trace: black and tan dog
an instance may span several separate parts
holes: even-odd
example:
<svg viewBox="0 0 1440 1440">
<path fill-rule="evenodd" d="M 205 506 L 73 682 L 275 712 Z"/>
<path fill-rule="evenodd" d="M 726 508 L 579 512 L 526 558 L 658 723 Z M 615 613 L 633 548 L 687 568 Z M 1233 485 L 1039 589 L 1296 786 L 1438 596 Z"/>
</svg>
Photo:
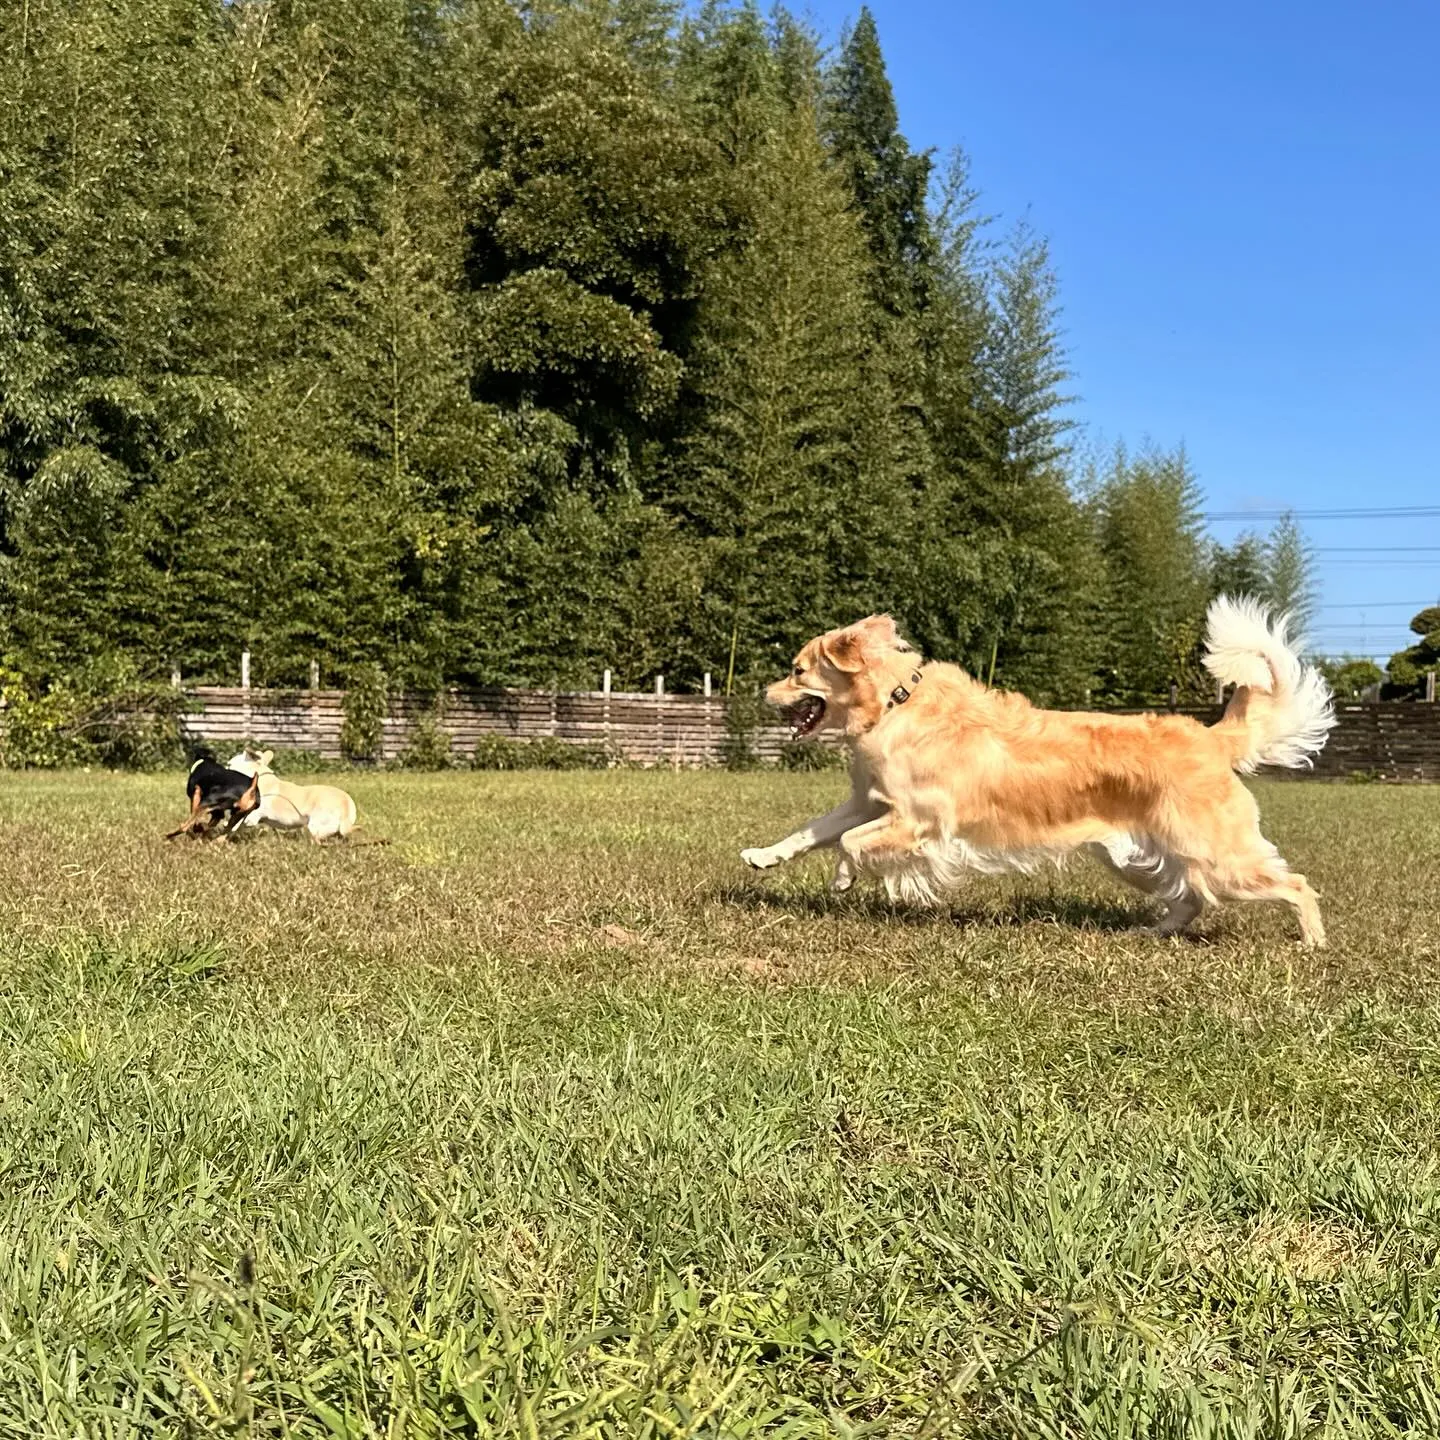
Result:
<svg viewBox="0 0 1440 1440">
<path fill-rule="evenodd" d="M 186 787 L 190 802 L 190 812 L 185 822 L 164 837 L 170 840 L 186 833 L 193 838 L 203 838 L 224 821 L 221 837 L 226 836 L 261 804 L 258 778 L 220 765 L 207 755 L 194 761 L 187 777 Z"/>
</svg>

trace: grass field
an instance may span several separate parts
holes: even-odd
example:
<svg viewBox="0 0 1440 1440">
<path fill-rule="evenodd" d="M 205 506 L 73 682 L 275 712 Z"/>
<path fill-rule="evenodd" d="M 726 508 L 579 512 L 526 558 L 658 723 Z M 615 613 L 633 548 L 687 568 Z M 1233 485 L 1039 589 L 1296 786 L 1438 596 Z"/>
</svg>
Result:
<svg viewBox="0 0 1440 1440">
<path fill-rule="evenodd" d="M 1268 1436 L 1440 1434 L 1440 1013 L 1432 990 L 1440 938 L 1440 792 L 1262 784 L 1268 831 L 1321 890 L 1333 948 L 1303 953 L 1278 909 L 1227 909 L 1188 943 L 1130 933 L 1144 907 L 1089 867 L 1021 882 L 978 879 L 945 915 L 893 911 L 870 892 L 830 900 L 819 861 L 752 877 L 735 857 L 833 800 L 839 776 L 617 773 L 354 777 L 364 821 L 392 847 L 324 848 L 273 834 L 234 847 L 161 841 L 184 810 L 180 778 L 10 774 L 0 779 L 0 939 L 6 1079 L 0 1095 L 0 1435 L 727 1436 L 731 1435 Z"/>
</svg>

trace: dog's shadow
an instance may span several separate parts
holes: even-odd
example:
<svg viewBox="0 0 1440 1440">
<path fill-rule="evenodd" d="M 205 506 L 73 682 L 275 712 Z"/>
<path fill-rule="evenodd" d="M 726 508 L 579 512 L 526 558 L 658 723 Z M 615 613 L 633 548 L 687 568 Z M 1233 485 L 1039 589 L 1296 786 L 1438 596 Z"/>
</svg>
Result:
<svg viewBox="0 0 1440 1440">
<path fill-rule="evenodd" d="M 932 909 L 891 901 L 883 892 L 870 889 L 840 893 L 768 889 L 736 880 L 717 887 L 712 894 L 718 902 L 751 911 L 782 911 L 797 915 L 847 917 L 918 927 L 991 928 L 1043 924 L 1058 925 L 1080 930 L 1135 933 L 1147 924 L 1147 915 L 1116 901 L 1088 897 L 1014 895 L 999 903 L 967 903 L 963 895 Z"/>
</svg>

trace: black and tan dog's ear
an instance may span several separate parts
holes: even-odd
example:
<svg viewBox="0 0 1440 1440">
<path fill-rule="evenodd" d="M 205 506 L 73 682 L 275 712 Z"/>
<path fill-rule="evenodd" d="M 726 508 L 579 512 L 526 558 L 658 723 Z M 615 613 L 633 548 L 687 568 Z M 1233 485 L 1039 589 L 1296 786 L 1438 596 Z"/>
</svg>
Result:
<svg viewBox="0 0 1440 1440">
<path fill-rule="evenodd" d="M 258 772 L 252 778 L 250 784 L 237 801 L 235 807 L 236 811 L 242 814 L 248 814 L 257 808 L 261 799 L 258 788 L 260 776 Z"/>
</svg>

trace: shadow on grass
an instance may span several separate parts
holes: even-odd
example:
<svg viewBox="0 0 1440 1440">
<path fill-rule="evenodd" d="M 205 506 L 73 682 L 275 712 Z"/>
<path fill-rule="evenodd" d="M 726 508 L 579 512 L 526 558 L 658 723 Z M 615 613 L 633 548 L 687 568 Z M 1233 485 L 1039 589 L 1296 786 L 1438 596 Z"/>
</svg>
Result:
<svg viewBox="0 0 1440 1440">
<path fill-rule="evenodd" d="M 711 893 L 718 902 L 741 909 L 815 916 L 848 916 L 916 927 L 1007 927 L 1034 924 L 1056 924 L 1083 930 L 1114 932 L 1137 931 L 1152 918 L 1147 912 L 1112 901 L 1080 896 L 998 896 L 987 903 L 966 902 L 963 898 L 934 909 L 894 903 L 881 892 L 869 888 L 836 895 L 826 892 L 761 889 L 738 881 L 719 886 Z"/>
</svg>

